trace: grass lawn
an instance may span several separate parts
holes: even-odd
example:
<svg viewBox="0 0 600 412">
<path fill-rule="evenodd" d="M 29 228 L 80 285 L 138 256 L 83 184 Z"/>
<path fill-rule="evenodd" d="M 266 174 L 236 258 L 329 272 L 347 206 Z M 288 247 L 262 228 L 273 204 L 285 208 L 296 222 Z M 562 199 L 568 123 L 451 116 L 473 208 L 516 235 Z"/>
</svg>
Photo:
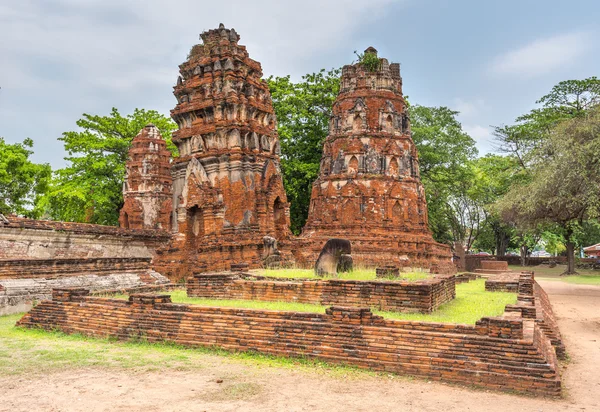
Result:
<svg viewBox="0 0 600 412">
<path fill-rule="evenodd" d="M 569 283 L 581 284 L 600 285 L 600 271 L 588 269 L 577 269 L 578 275 L 560 276 L 566 269 L 566 265 L 558 265 L 554 268 L 550 268 L 546 265 L 522 267 L 520 266 L 509 265 L 509 269 L 516 271 L 526 270 L 530 270 L 534 271 L 536 278 L 546 278 L 563 281 Z"/>
<path fill-rule="evenodd" d="M 457 284 L 456 289 L 456 298 L 452 301 L 441 306 L 438 310 L 431 314 L 389 312 L 376 310 L 373 311 L 387 319 L 395 319 L 449 323 L 473 324 L 483 316 L 497 316 L 502 314 L 506 304 L 514 304 L 516 300 L 516 294 L 512 293 L 485 291 L 485 280 L 479 279 L 468 283 Z M 245 300 L 223 300 L 188 297 L 185 290 L 175 290 L 170 292 L 173 303 L 182 303 L 206 306 L 228 307 L 287 311 L 324 313 L 327 306 L 292 302 Z M 114 298 L 126 299 L 128 295 L 118 295 Z"/>
<path fill-rule="evenodd" d="M 252 272 L 259 275 L 278 278 L 322 279 L 335 279 L 358 280 L 383 280 L 414 281 L 424 279 L 426 279 L 431 276 L 429 273 L 416 271 L 414 272 L 401 272 L 399 278 L 394 278 L 390 279 L 384 278 L 376 278 L 375 268 L 356 268 L 352 271 L 347 273 L 339 273 L 337 277 L 322 277 L 316 276 L 313 269 L 289 268 L 291 269 L 264 269 L 253 271 Z"/>
</svg>

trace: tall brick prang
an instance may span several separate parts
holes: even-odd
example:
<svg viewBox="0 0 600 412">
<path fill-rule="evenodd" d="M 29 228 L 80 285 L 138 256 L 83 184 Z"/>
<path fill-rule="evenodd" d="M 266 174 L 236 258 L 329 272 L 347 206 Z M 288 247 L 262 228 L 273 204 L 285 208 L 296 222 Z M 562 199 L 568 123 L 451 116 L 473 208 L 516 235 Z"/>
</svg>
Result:
<svg viewBox="0 0 600 412">
<path fill-rule="evenodd" d="M 382 264 L 431 268 L 437 271 L 452 271 L 450 248 L 434 241 L 428 227 L 427 207 L 424 189 L 419 176 L 419 164 L 417 150 L 411 136 L 410 124 L 407 106 L 402 94 L 402 82 L 399 63 L 391 63 L 380 57 L 378 67 L 368 67 L 361 62 L 343 67 L 339 94 L 333 106 L 329 134 L 324 144 L 319 176 L 313 185 L 307 223 L 303 231 L 303 246 L 296 251 L 300 261 L 310 264 L 327 239 L 339 237 L 351 240 L 354 262 L 378 266 Z M 377 56 L 377 51 L 371 47 L 364 51 L 367 57 Z"/>
<path fill-rule="evenodd" d="M 157 127 L 152 124 L 147 124 L 133 140 L 129 152 L 129 158 L 126 164 L 126 174 L 123 189 L 124 204 L 120 212 L 119 224 L 121 228 L 132 229 L 160 229 L 169 230 L 171 226 L 172 196 L 172 178 L 170 172 L 170 153 L 166 148 L 166 143 Z"/>
<path fill-rule="evenodd" d="M 174 189 L 173 230 L 178 234 L 166 259 L 175 260 L 182 264 L 181 271 L 186 272 L 185 266 L 201 264 L 210 269 L 228 269 L 231 263 L 246 262 L 255 267 L 261 264 L 264 254 L 263 237 L 270 236 L 281 242 L 289 237 L 289 206 L 283 186 L 279 162 L 280 146 L 276 126 L 276 120 L 267 83 L 262 78 L 261 65 L 250 58 L 245 47 L 238 44 L 239 36 L 234 29 L 227 29 L 221 24 L 219 28 L 201 33 L 202 44 L 193 46 L 186 62 L 180 65 L 180 74 L 174 92 L 178 103 L 170 114 L 180 128 L 172 135 L 181 155 L 173 160 L 172 172 Z"/>
</svg>

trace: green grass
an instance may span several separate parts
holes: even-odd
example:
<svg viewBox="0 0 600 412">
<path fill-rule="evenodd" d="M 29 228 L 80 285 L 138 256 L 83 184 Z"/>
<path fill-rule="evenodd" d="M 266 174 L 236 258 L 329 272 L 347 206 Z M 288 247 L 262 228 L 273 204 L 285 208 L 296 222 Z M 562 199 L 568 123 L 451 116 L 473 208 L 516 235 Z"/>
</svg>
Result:
<svg viewBox="0 0 600 412">
<path fill-rule="evenodd" d="M 497 316 L 502 314 L 506 304 L 514 304 L 516 300 L 516 294 L 512 293 L 485 291 L 485 280 L 479 279 L 468 283 L 464 283 L 456 285 L 456 298 L 452 301 L 441 306 L 438 310 L 431 314 L 393 312 L 374 310 L 374 312 L 388 319 L 395 319 L 436 322 L 473 324 L 483 316 Z M 327 307 L 322 305 L 291 302 L 247 300 L 224 300 L 188 297 L 185 290 L 170 291 L 172 302 L 177 303 L 193 304 L 197 305 L 270 310 L 323 313 Z M 114 298 L 126 299 L 128 295 L 118 295 Z"/>
<path fill-rule="evenodd" d="M 269 277 L 282 278 L 316 279 L 335 279 L 358 280 L 377 280 L 381 281 L 386 280 L 411 281 L 426 279 L 432 275 L 425 272 L 413 271 L 415 272 L 401 272 L 399 278 L 393 278 L 389 279 L 385 278 L 376 278 L 375 268 L 356 268 L 352 271 L 347 273 L 340 273 L 335 277 L 322 277 L 316 276 L 313 269 L 288 268 L 290 269 L 266 269 L 254 271 L 257 274 Z"/>
<path fill-rule="evenodd" d="M 475 324 L 475 322 L 485 316 L 498 316 L 502 314 L 506 305 L 516 303 L 516 294 L 504 292 L 491 292 L 485 291 L 485 279 L 480 279 L 466 283 L 456 285 L 456 299 L 443 305 L 431 314 L 414 313 L 414 314 L 392 312 L 374 311 L 378 314 L 390 319 L 397 319 L 430 322 L 470 324 Z"/>
</svg>

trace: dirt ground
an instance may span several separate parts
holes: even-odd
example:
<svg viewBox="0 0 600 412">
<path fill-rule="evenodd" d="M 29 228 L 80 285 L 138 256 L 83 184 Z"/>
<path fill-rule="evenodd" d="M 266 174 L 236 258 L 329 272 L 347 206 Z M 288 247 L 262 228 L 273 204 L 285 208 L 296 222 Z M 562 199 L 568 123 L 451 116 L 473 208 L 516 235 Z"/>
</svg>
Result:
<svg viewBox="0 0 600 412">
<path fill-rule="evenodd" d="M 571 359 L 563 372 L 564 399 L 550 400 L 475 390 L 422 380 L 380 376 L 346 379 L 342 377 L 275 367 L 257 367 L 216 357 L 203 369 L 194 372 L 162 371 L 140 374 L 130 371 L 95 369 L 70 370 L 43 376 L 23 377 L 0 377 L 0 411 L 299 411 L 584 411 L 600 411 L 600 399 L 600 287 L 539 280 L 549 294 Z"/>
</svg>

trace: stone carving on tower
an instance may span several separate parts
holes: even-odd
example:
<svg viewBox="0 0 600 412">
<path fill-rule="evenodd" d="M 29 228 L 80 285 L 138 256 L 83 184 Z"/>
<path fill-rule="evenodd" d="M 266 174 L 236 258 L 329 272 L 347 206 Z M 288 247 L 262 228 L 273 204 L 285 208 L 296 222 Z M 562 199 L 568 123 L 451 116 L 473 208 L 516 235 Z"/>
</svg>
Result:
<svg viewBox="0 0 600 412">
<path fill-rule="evenodd" d="M 379 58 L 379 66 L 372 71 L 360 63 L 343 67 L 339 94 L 333 106 L 329 137 L 325 140 L 319 177 L 313 184 L 308 219 L 296 255 L 301 262 L 310 263 L 327 239 L 340 237 L 351 240 L 354 261 L 359 264 L 376 265 L 387 264 L 432 268 L 436 270 L 452 270 L 449 248 L 434 241 L 428 227 L 427 208 L 424 189 L 420 180 L 417 150 L 412 139 L 406 102 L 403 97 L 399 63 L 389 63 L 387 59 Z M 364 52 L 377 55 L 377 51 L 371 47 Z"/>
<path fill-rule="evenodd" d="M 179 156 L 173 160 L 173 231 L 178 235 L 173 247 L 188 252 L 182 259 L 204 265 L 211 269 L 228 269 L 230 263 L 244 262 L 256 267 L 266 258 L 263 237 L 268 236 L 277 239 L 279 245 L 290 237 L 289 224 L 289 206 L 283 186 L 279 162 L 280 148 L 275 116 L 267 83 L 262 78 L 261 65 L 249 57 L 246 47 L 238 44 L 240 37 L 234 29 L 227 29 L 221 24 L 218 29 L 209 30 L 201 34 L 202 43 L 193 47 L 186 61 L 180 65 L 180 75 L 174 88 L 177 104 L 170 114 L 179 127 L 173 134 L 173 141 L 179 151 Z"/>
<path fill-rule="evenodd" d="M 119 224 L 121 228 L 136 229 L 170 229 L 172 205 L 172 180 L 170 172 L 170 153 L 166 148 L 166 143 L 157 127 L 152 124 L 147 124 L 132 141 L 128 160 L 126 164 L 126 174 L 123 189 L 124 204 L 120 212 Z"/>
</svg>

